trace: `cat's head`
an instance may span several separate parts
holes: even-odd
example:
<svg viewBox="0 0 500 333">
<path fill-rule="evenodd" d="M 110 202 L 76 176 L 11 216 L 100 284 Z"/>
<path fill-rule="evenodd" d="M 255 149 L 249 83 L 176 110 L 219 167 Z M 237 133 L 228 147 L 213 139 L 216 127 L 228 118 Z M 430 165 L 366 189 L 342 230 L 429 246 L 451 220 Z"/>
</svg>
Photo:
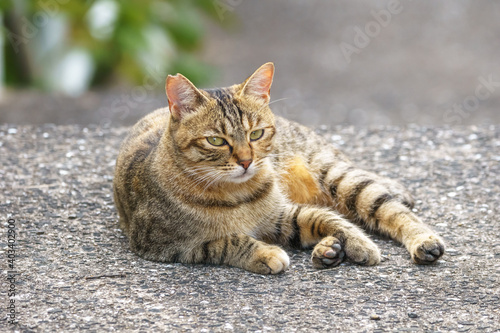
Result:
<svg viewBox="0 0 500 333">
<path fill-rule="evenodd" d="M 166 81 L 166 89 L 171 117 L 169 130 L 174 148 L 175 156 L 186 171 L 198 180 L 207 184 L 234 183 L 246 182 L 261 171 L 266 162 L 265 158 L 271 152 L 275 130 L 274 117 L 269 107 L 270 91 L 274 73 L 274 65 L 267 62 L 242 83 L 225 88 L 205 90 L 196 88 L 189 80 L 180 74 L 169 76 Z"/>
</svg>

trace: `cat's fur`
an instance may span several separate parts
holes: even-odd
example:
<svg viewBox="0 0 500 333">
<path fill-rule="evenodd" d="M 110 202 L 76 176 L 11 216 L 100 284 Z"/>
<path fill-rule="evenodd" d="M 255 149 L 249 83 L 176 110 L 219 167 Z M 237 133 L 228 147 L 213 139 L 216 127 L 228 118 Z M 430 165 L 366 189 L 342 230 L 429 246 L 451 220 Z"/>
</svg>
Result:
<svg viewBox="0 0 500 333">
<path fill-rule="evenodd" d="M 169 108 L 160 109 L 146 116 L 135 125 L 122 145 L 117 161 L 114 182 L 115 201 L 120 217 L 120 225 L 129 237 L 131 249 L 145 259 L 168 262 L 226 264 L 263 274 L 283 272 L 289 265 L 289 257 L 279 245 L 312 249 L 312 263 L 316 268 L 332 267 L 347 259 L 357 264 L 374 265 L 380 262 L 380 254 L 377 247 L 353 221 L 365 228 L 385 234 L 405 245 L 416 264 L 434 263 L 444 252 L 444 242 L 412 212 L 413 200 L 406 190 L 397 182 L 357 168 L 338 150 L 306 127 L 273 115 L 268 105 L 275 66 L 267 62 L 243 83 L 226 88 L 207 90 L 198 89 L 182 75 L 168 76 L 166 84 Z M 224 138 L 224 146 L 213 146 L 206 138 Z M 262 137 L 252 142 L 249 136 L 259 134 L 258 129 L 265 129 Z"/>
</svg>

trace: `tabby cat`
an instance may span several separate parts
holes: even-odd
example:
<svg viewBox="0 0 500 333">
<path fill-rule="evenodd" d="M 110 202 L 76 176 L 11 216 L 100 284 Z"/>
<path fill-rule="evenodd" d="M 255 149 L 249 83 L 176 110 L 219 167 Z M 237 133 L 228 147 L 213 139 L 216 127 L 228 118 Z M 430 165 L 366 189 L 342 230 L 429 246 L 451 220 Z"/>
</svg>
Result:
<svg viewBox="0 0 500 333">
<path fill-rule="evenodd" d="M 266 63 L 241 84 L 225 88 L 205 90 L 198 89 L 183 75 L 167 76 L 166 87 L 169 108 L 158 109 L 138 122 L 123 143 L 117 160 L 114 181 L 114 197 L 120 218 L 120 225 L 129 238 L 131 249 L 145 259 L 166 262 L 224 264 L 239 267 L 259 274 L 278 274 L 289 267 L 289 257 L 281 247 L 312 248 L 312 265 L 317 268 L 333 267 L 345 260 L 364 265 L 376 265 L 381 259 L 379 249 L 358 226 L 387 235 L 405 245 L 414 261 L 419 264 L 431 264 L 444 254 L 444 242 L 412 212 L 413 200 L 406 190 L 397 182 L 357 168 L 339 151 L 312 130 L 298 124 L 273 115 L 269 107 L 270 91 L 274 73 L 274 64 Z"/>
</svg>

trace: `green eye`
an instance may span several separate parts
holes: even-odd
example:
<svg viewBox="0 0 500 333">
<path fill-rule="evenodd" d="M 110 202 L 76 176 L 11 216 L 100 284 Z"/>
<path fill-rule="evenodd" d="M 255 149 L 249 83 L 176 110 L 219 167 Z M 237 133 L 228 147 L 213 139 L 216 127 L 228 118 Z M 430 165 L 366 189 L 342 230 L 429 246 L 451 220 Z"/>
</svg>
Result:
<svg viewBox="0 0 500 333">
<path fill-rule="evenodd" d="M 263 135 L 264 133 L 264 129 L 258 129 L 260 130 L 256 130 L 250 133 L 250 139 L 253 141 L 260 139 Z"/>
<path fill-rule="evenodd" d="M 211 145 L 216 146 L 221 146 L 225 144 L 226 142 L 223 138 L 217 137 L 207 137 L 207 140 Z"/>
</svg>

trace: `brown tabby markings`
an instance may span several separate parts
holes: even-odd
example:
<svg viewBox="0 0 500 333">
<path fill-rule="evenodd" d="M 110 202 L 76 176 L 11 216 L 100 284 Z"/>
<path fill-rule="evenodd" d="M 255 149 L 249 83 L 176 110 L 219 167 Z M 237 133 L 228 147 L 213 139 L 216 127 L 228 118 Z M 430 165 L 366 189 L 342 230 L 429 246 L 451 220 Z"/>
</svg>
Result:
<svg viewBox="0 0 500 333">
<path fill-rule="evenodd" d="M 356 168 L 345 156 L 308 128 L 273 115 L 267 104 L 275 66 L 269 63 L 264 65 L 242 84 L 214 90 L 199 90 L 181 75 L 169 76 L 166 85 L 169 107 L 155 111 L 137 123 L 123 143 L 117 161 L 114 182 L 114 194 L 122 228 L 129 237 L 131 249 L 146 259 L 170 262 L 226 264 L 263 274 L 275 274 L 286 270 L 289 264 L 288 255 L 278 245 L 306 248 L 313 247 L 312 262 L 318 268 L 336 266 L 346 259 L 359 264 L 374 265 L 380 261 L 380 253 L 376 246 L 353 221 L 368 229 L 386 234 L 404 244 L 415 262 L 422 264 L 434 263 L 444 252 L 444 243 L 411 210 L 413 199 L 399 183 Z"/>
</svg>

